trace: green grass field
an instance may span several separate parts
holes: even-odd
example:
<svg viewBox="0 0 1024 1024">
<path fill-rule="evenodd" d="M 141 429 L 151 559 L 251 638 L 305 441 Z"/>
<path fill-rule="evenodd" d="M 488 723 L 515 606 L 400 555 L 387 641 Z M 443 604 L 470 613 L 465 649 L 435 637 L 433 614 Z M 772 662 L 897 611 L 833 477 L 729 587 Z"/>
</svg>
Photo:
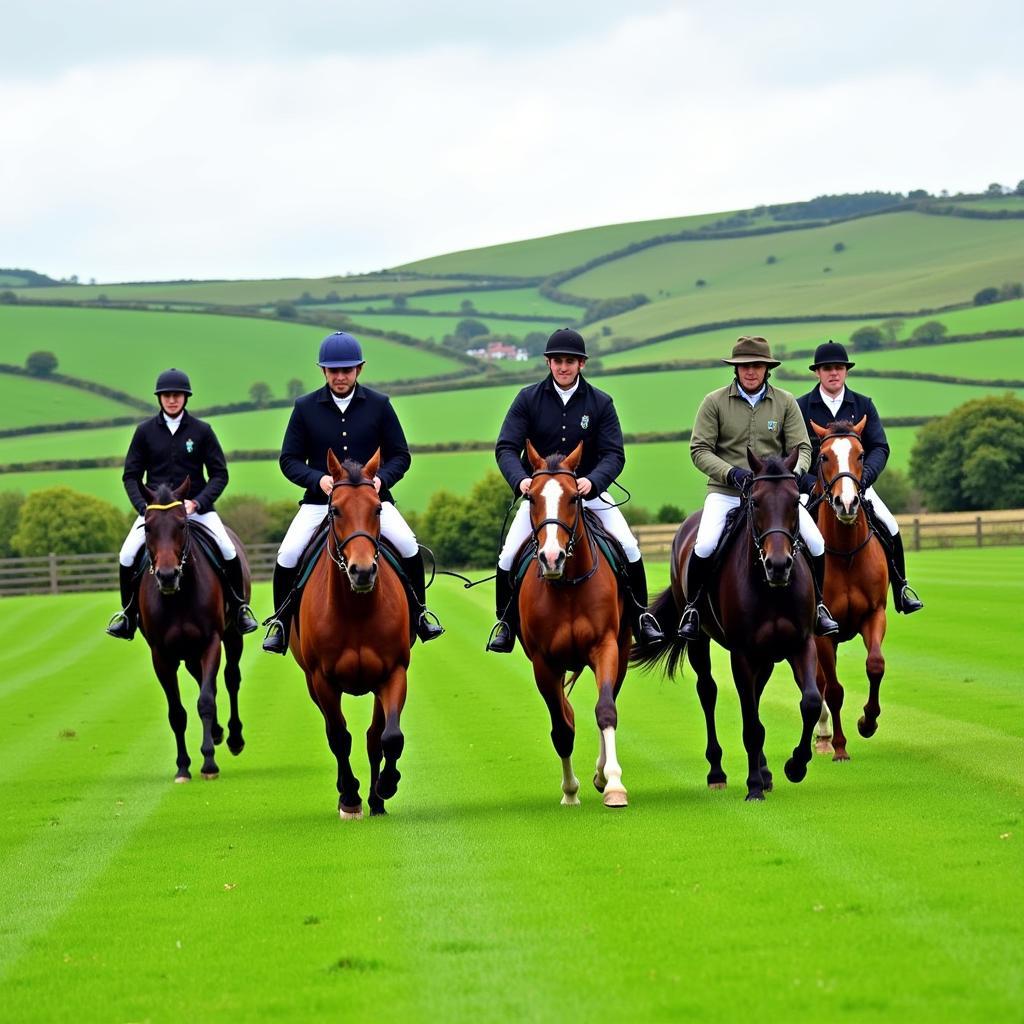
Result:
<svg viewBox="0 0 1024 1024">
<path fill-rule="evenodd" d="M 546 335 L 551 333 L 553 325 L 546 321 L 532 321 L 490 319 L 486 316 L 473 314 L 446 316 L 418 316 L 414 314 L 396 314 L 387 312 L 371 313 L 346 311 L 354 324 L 380 332 L 396 332 L 422 340 L 431 340 L 440 345 L 446 335 L 453 334 L 460 321 L 469 318 L 483 322 L 492 334 L 511 335 L 521 339 L 531 332 L 538 331 Z"/>
<path fill-rule="evenodd" d="M 483 290 L 410 297 L 408 307 L 436 312 L 458 312 L 462 302 L 468 300 L 482 313 L 507 313 L 521 315 L 559 316 L 571 321 L 579 313 L 579 308 L 554 302 L 542 295 L 534 287 L 497 290 Z M 358 312 L 367 308 L 382 311 L 392 308 L 392 300 L 380 300 L 369 303 L 351 300 L 335 304 L 335 308 L 347 312 L 356 320 Z"/>
<path fill-rule="evenodd" d="M 0 375 L 0 407 L 3 411 L 2 420 L 5 429 L 44 423 L 52 424 L 78 420 L 85 421 L 118 416 L 133 415 L 139 412 L 133 407 L 97 394 L 49 381 L 5 373 Z"/>
<path fill-rule="evenodd" d="M 1009 638 L 1017 632 L 1024 549 L 912 554 L 913 573 L 928 607 L 917 617 L 890 622 L 880 732 L 870 741 L 852 737 L 849 764 L 816 758 L 801 786 L 780 781 L 763 805 L 745 804 L 739 716 L 725 661 L 715 652 L 728 790 L 706 790 L 703 725 L 690 674 L 678 682 L 630 673 L 620 697 L 618 745 L 631 807 L 609 812 L 586 782 L 580 808 L 559 807 L 559 767 L 548 737 L 549 724 L 521 651 L 505 658 L 481 653 L 491 619 L 489 587 L 468 591 L 445 579 L 430 593 L 450 632 L 429 648 L 413 650 L 401 787 L 387 818 L 340 823 L 324 729 L 294 662 L 260 654 L 251 638 L 243 664 L 242 713 L 248 746 L 236 761 L 220 748 L 221 780 L 173 786 L 173 743 L 144 643 L 119 645 L 101 634 L 113 594 L 3 600 L 7 640 L 0 654 L 0 741 L 6 786 L 0 841 L 5 893 L 0 914 L 0 959 L 5 1019 L 14 1021 L 172 1020 L 229 1016 L 238 1021 L 303 1021 L 341 1013 L 346 1020 L 436 1020 L 737 1020 L 755 1005 L 764 1020 L 793 1020 L 819 1005 L 841 1020 L 987 1022 L 1016 1019 L 1022 995 L 1021 780 L 1023 701 Z M 797 690 L 779 669 L 761 702 L 769 763 L 779 768 L 798 736 Z M 575 764 L 584 782 L 597 747 L 589 674 L 573 692 L 579 730 Z M 865 699 L 861 652 L 847 646 L 840 662 L 851 708 Z M 346 704 L 365 793 L 366 698 Z M 187 684 L 190 752 L 199 756 L 194 685 Z M 257 611 L 265 612 L 270 591 L 257 587 Z"/>
</svg>

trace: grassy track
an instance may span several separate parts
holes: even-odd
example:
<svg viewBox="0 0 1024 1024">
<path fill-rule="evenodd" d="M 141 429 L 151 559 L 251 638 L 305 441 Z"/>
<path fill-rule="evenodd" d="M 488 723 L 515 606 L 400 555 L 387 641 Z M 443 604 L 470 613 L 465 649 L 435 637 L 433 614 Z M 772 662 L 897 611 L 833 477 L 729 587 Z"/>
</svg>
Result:
<svg viewBox="0 0 1024 1024">
<path fill-rule="evenodd" d="M 491 595 L 442 581 L 432 594 L 450 634 L 414 655 L 401 788 L 387 819 L 342 824 L 335 816 L 332 759 L 294 662 L 258 655 L 251 640 L 245 657 L 242 711 L 249 746 L 237 761 L 223 753 L 220 782 L 172 786 L 173 745 L 143 644 L 117 645 L 100 634 L 111 595 L 3 601 L 7 640 L 0 655 L 0 742 L 6 786 L 0 841 L 5 893 L 0 920 L 0 974 L 6 1019 L 19 1021 L 166 1020 L 215 1015 L 240 1020 L 379 1019 L 382 1004 L 395 1019 L 490 1020 L 670 1019 L 735 1020 L 755 1004 L 765 1020 L 794 1019 L 815 1004 L 842 1020 L 988 1021 L 1015 1018 L 1022 994 L 1021 803 L 1022 699 L 1008 637 L 1017 630 L 1024 549 L 919 554 L 911 564 L 929 607 L 914 619 L 891 622 L 880 733 L 871 741 L 852 739 L 850 764 L 817 759 L 798 788 L 782 780 L 763 806 L 744 804 L 738 713 L 721 657 L 719 722 L 731 788 L 713 794 L 704 788 L 703 730 L 690 676 L 678 683 L 630 674 L 620 700 L 619 746 L 632 806 L 610 813 L 586 787 L 581 808 L 559 808 L 558 764 L 549 742 L 547 719 L 520 652 L 503 659 L 481 653 Z M 777 768 L 797 737 L 797 690 L 780 670 L 763 700 L 768 758 Z M 584 780 L 596 746 L 592 684 L 584 677 L 573 696 L 580 728 L 576 771 Z M 860 654 L 849 648 L 841 662 L 852 706 L 864 700 Z M 357 775 L 367 778 L 361 736 L 369 715 L 365 700 L 350 703 Z"/>
</svg>

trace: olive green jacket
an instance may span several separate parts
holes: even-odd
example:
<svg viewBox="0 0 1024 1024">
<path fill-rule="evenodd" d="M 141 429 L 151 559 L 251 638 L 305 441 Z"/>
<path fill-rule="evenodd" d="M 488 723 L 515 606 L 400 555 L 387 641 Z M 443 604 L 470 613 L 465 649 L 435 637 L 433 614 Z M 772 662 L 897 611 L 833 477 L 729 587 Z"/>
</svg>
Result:
<svg viewBox="0 0 1024 1024">
<path fill-rule="evenodd" d="M 749 468 L 746 453 L 748 447 L 761 459 L 769 455 L 784 456 L 795 447 L 801 449 L 795 472 L 800 475 L 809 469 L 812 451 L 804 419 L 793 395 L 768 383 L 763 397 L 753 408 L 740 394 L 736 380 L 727 386 L 711 392 L 703 399 L 696 416 L 690 443 L 691 458 L 695 466 L 709 478 L 708 491 L 736 495 L 738 491 L 726 483 L 727 474 L 732 467 Z"/>
</svg>

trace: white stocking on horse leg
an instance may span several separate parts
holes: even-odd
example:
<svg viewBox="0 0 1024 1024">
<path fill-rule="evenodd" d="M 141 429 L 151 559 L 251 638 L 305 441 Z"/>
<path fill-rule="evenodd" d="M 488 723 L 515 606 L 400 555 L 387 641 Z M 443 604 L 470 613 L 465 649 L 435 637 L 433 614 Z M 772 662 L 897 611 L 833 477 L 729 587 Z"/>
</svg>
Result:
<svg viewBox="0 0 1024 1024">
<path fill-rule="evenodd" d="M 823 700 L 820 718 L 817 726 L 815 738 L 815 749 L 818 754 L 824 755 L 833 753 L 834 749 L 831 741 L 833 736 L 829 708 Z"/>
<path fill-rule="evenodd" d="M 562 766 L 562 785 L 563 797 L 560 804 L 567 806 L 578 806 L 580 802 L 578 795 L 580 785 L 572 766 L 571 757 L 561 758 Z"/>
<path fill-rule="evenodd" d="M 605 756 L 604 773 L 607 780 L 604 790 L 603 803 L 609 807 L 622 807 L 627 806 L 627 792 L 622 783 L 622 770 L 617 758 L 616 749 L 616 732 L 614 727 L 609 726 L 602 730 L 602 743 Z"/>
<path fill-rule="evenodd" d="M 600 743 L 594 779 L 594 785 L 598 792 L 603 793 L 607 783 L 607 779 L 605 775 L 606 753 L 604 736 L 603 732 L 598 734 Z"/>
</svg>

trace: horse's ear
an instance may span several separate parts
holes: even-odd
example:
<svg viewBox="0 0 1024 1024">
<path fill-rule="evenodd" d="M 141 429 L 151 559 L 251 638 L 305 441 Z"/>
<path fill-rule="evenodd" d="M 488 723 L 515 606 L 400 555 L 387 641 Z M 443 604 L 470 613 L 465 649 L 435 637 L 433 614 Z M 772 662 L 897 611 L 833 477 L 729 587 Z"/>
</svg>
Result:
<svg viewBox="0 0 1024 1024">
<path fill-rule="evenodd" d="M 151 504 L 155 503 L 156 493 L 144 484 L 142 484 L 141 489 L 147 501 L 147 504 Z"/>
<path fill-rule="evenodd" d="M 795 446 L 785 458 L 783 463 L 788 472 L 795 472 L 795 468 L 800 456 L 800 449 Z"/>
<path fill-rule="evenodd" d="M 820 426 L 815 421 L 810 421 L 813 429 L 819 438 L 825 438 L 829 433 L 828 429 Z"/>
<path fill-rule="evenodd" d="M 571 453 L 564 459 L 564 465 L 573 472 L 575 473 L 583 454 L 583 442 L 581 441 Z"/>
<path fill-rule="evenodd" d="M 181 485 L 173 491 L 173 497 L 177 500 L 181 500 L 189 493 L 191 482 L 190 477 L 186 476 Z"/>
<path fill-rule="evenodd" d="M 341 465 L 334 453 L 332 448 L 329 448 L 327 454 L 327 469 L 336 483 L 343 475 L 343 470 Z"/>
<path fill-rule="evenodd" d="M 545 464 L 545 460 L 536 450 L 531 441 L 527 438 L 525 448 L 528 460 L 535 470 L 543 468 Z"/>
<path fill-rule="evenodd" d="M 757 474 L 761 473 L 763 466 L 763 462 L 754 454 L 753 450 L 748 447 L 746 451 L 748 463 L 751 469 Z"/>
<path fill-rule="evenodd" d="M 865 414 L 853 427 L 853 430 L 859 437 L 865 428 L 867 421 L 867 415 Z"/>
<path fill-rule="evenodd" d="M 372 457 L 363 467 L 363 473 L 372 480 L 377 474 L 380 465 L 381 455 L 380 447 L 378 448 Z"/>
</svg>

